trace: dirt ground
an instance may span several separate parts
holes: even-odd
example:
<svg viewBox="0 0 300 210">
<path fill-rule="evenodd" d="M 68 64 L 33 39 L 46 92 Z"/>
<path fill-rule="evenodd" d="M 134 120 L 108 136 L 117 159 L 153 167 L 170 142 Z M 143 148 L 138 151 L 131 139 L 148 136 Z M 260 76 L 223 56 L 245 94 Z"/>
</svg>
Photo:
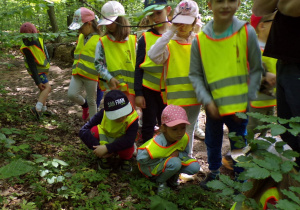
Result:
<svg viewBox="0 0 300 210">
<path fill-rule="evenodd" d="M 67 136 L 63 133 L 54 135 L 62 135 L 57 138 L 65 139 L 66 143 L 73 141 L 75 137 L 77 143 L 81 143 L 77 135 L 79 130 L 85 123 L 81 118 L 81 107 L 68 100 L 67 95 L 68 88 L 71 77 L 71 63 L 62 61 L 63 55 L 59 55 L 51 61 L 51 66 L 49 76 L 50 83 L 52 87 L 52 91 L 47 102 L 48 109 L 57 114 L 61 120 L 66 120 L 73 125 L 73 132 Z M 0 77 L 1 85 L 4 85 L 6 90 L 9 90 L 9 96 L 16 98 L 22 103 L 35 105 L 36 101 L 38 90 L 29 74 L 27 72 L 25 68 L 22 56 L 18 51 L 9 52 L 15 55 L 15 59 L 11 60 L 6 60 L 0 59 L 3 62 L 8 63 L 13 65 L 9 70 L 7 65 L 0 65 Z M 197 174 L 194 181 L 201 181 L 205 176 L 205 174 L 208 170 L 206 147 L 204 141 L 195 138 L 194 142 L 193 155 L 200 163 L 202 171 Z M 227 136 L 227 128 L 224 126 L 224 138 L 222 152 L 224 154 L 229 150 L 229 142 Z M 202 110 L 199 117 L 201 124 L 201 128 L 205 130 L 205 114 Z M 220 172 L 231 176 L 233 172 L 222 166 Z"/>
</svg>

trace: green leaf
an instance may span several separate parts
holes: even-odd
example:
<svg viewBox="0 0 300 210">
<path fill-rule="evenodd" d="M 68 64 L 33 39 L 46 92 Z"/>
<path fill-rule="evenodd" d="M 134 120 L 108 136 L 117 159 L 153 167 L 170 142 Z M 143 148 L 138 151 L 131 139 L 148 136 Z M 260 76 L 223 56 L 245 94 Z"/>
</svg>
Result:
<svg viewBox="0 0 300 210">
<path fill-rule="evenodd" d="M 239 194 L 232 199 L 236 202 L 243 202 L 246 198 L 246 196 L 242 194 Z"/>
<path fill-rule="evenodd" d="M 55 182 L 56 178 L 55 176 L 52 177 L 47 179 L 47 181 L 49 184 L 53 184 Z"/>
<path fill-rule="evenodd" d="M 236 184 L 235 183 L 229 176 L 223 175 L 221 173 L 220 177 L 220 181 L 229 186 L 232 187 Z"/>
<path fill-rule="evenodd" d="M 281 125 L 275 125 L 277 124 L 271 126 L 271 135 L 274 136 L 275 136 L 285 133 L 287 129 L 283 126 Z"/>
<path fill-rule="evenodd" d="M 280 191 L 290 199 L 296 203 L 300 204 L 300 200 L 296 194 L 294 192 L 283 189 L 283 190 Z"/>
<path fill-rule="evenodd" d="M 52 161 L 52 164 L 56 169 L 59 165 L 59 163 L 55 161 Z"/>
<path fill-rule="evenodd" d="M 276 207 L 279 209 L 288 210 L 297 210 L 299 209 L 299 205 L 286 199 L 281 200 L 277 201 Z"/>
<path fill-rule="evenodd" d="M 5 179 L 11 177 L 17 177 L 24 174 L 29 172 L 34 169 L 33 168 L 33 167 L 25 162 L 24 160 L 20 159 L 19 159 L 11 162 L 3 167 L 0 168 L 0 179 Z"/>
<path fill-rule="evenodd" d="M 248 119 L 248 117 L 246 113 L 239 112 L 235 114 L 238 118 L 243 119 Z"/>
<path fill-rule="evenodd" d="M 47 175 L 50 171 L 48 170 L 42 170 L 40 174 L 41 177 L 43 177 Z"/>
<path fill-rule="evenodd" d="M 264 159 L 253 159 L 253 163 L 254 162 L 259 166 L 266 169 L 271 170 L 279 170 L 280 167 L 278 162 L 271 160 L 273 159 L 267 158 L 266 159 L 262 160 Z"/>
<path fill-rule="evenodd" d="M 157 195 L 156 195 L 152 197 L 150 197 L 151 202 L 150 207 L 151 210 L 176 210 L 178 209 L 177 205 L 173 203 L 166 200 L 165 200 Z"/>
<path fill-rule="evenodd" d="M 284 161 L 281 165 L 281 170 L 283 173 L 287 173 L 291 171 L 293 167 L 293 162 L 289 161 Z"/>
<path fill-rule="evenodd" d="M 208 181 L 207 186 L 216 190 L 222 190 L 227 188 L 227 185 L 226 185 L 222 182 L 219 180 L 213 180 L 209 182 Z"/>
<path fill-rule="evenodd" d="M 263 168 L 257 167 L 253 167 L 255 168 L 250 168 L 246 171 L 246 175 L 251 178 L 260 179 L 264 179 L 270 176 L 270 172 L 267 170 Z"/>
<path fill-rule="evenodd" d="M 54 159 L 52 160 L 58 163 L 63 166 L 68 166 L 68 163 L 65 162 L 61 160 L 58 159 Z"/>
<path fill-rule="evenodd" d="M 58 176 L 57 178 L 57 182 L 63 182 L 65 179 L 66 178 L 62 176 Z"/>
<path fill-rule="evenodd" d="M 274 180 L 274 181 L 278 182 L 282 181 L 283 176 L 282 175 L 280 172 L 273 172 L 272 171 L 271 176 Z"/>
<path fill-rule="evenodd" d="M 288 188 L 290 189 L 290 190 L 299 194 L 300 194 L 300 187 L 296 187 L 292 186 Z"/>
</svg>

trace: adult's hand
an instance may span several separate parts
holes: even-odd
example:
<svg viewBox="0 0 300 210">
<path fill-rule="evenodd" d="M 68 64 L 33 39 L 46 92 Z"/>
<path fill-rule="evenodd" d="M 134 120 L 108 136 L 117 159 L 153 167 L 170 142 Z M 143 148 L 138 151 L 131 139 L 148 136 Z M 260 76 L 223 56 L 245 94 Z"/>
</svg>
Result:
<svg viewBox="0 0 300 210">
<path fill-rule="evenodd" d="M 144 109 L 146 108 L 146 104 L 144 96 L 136 96 L 135 98 L 135 102 L 136 106 L 141 108 Z"/>
</svg>

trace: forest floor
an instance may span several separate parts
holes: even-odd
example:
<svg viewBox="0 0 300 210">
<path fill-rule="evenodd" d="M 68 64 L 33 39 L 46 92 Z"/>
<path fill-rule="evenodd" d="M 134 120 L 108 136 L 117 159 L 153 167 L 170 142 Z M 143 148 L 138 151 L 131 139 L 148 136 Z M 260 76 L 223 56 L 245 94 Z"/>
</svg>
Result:
<svg viewBox="0 0 300 210">
<path fill-rule="evenodd" d="M 67 132 L 55 132 L 55 128 L 49 133 L 55 141 L 63 141 L 63 144 L 79 148 L 84 152 L 88 152 L 78 136 L 78 132 L 85 122 L 81 118 L 81 107 L 68 100 L 67 93 L 71 77 L 71 65 L 67 64 L 60 60 L 54 59 L 51 63 L 50 72 L 48 78 L 52 87 L 52 91 L 48 98 L 47 104 L 48 108 L 58 116 L 58 120 L 70 128 Z M 21 104 L 35 105 L 38 93 L 38 89 L 35 85 L 32 79 L 25 69 L 23 57 L 17 50 L 9 52 L 10 54 L 14 54 L 15 58 L 13 59 L 0 59 L 2 63 L 10 64 L 13 66 L 8 69 L 8 65 L 0 65 L 0 82 L 5 88 L 5 90 L 9 91 L 6 97 L 12 97 L 18 101 Z M 204 141 L 195 138 L 194 142 L 193 155 L 200 163 L 202 170 L 194 177 L 194 181 L 187 183 L 183 180 L 181 181 L 181 185 L 190 184 L 198 184 L 204 178 L 208 170 L 206 147 Z M 58 148 L 54 145 L 46 148 L 42 146 L 34 145 L 33 153 L 56 157 L 58 152 L 64 148 L 62 147 Z M 224 138 L 222 151 L 223 155 L 227 152 L 230 147 L 227 135 L 228 132 L 225 126 L 224 129 Z M 0 182 L 1 194 L 3 197 L 3 193 L 10 193 L 14 192 L 12 188 L 4 186 L 4 182 Z M 205 129 L 205 114 L 202 110 L 199 119 L 201 123 L 201 128 Z M 233 172 L 222 166 L 221 169 L 221 173 L 232 176 Z M 22 129 L 25 125 L 15 125 L 15 129 Z M 30 191 L 30 189 L 21 188 L 22 191 Z M 117 188 L 119 188 L 119 185 L 112 185 Z M 4 125 L 0 123 L 1 127 L 6 127 Z M 91 167 L 95 167 L 91 161 Z M 24 111 L 30 112 L 29 109 Z M 141 142 L 137 142 L 138 146 Z"/>
</svg>

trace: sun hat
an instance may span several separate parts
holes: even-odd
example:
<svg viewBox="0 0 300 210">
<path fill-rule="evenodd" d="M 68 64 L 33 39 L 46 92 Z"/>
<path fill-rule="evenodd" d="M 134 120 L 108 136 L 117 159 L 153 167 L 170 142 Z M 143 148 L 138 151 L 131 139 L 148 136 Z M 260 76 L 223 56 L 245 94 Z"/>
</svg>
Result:
<svg viewBox="0 0 300 210">
<path fill-rule="evenodd" d="M 108 1 L 108 2 L 104 4 L 101 10 L 102 18 L 98 23 L 98 25 L 109 25 L 114 22 L 117 18 L 119 16 L 124 16 L 125 14 L 125 10 L 123 6 L 119 2 L 115 1 Z"/>
<path fill-rule="evenodd" d="M 164 9 L 167 4 L 167 0 L 145 0 L 144 3 L 144 8 L 143 13 L 152 12 L 150 11 L 156 10 L 160 10 Z"/>
<path fill-rule="evenodd" d="M 161 124 L 164 124 L 168 126 L 168 127 L 172 127 L 182 123 L 186 124 L 190 124 L 188 120 L 188 118 L 186 112 L 182 107 L 174 105 L 169 105 L 165 107 L 162 113 L 161 120 Z"/>
<path fill-rule="evenodd" d="M 253 14 L 252 14 L 250 19 L 250 23 L 253 27 L 255 30 L 257 26 L 260 22 L 262 18 L 262 16 L 256 16 Z"/>
<path fill-rule="evenodd" d="M 174 14 L 174 18 L 172 21 L 172 23 L 191 24 L 195 21 L 195 18 L 197 18 L 199 14 L 199 9 L 197 3 L 191 0 L 184 0 L 180 2 L 175 9 Z"/>
<path fill-rule="evenodd" d="M 81 8 L 75 11 L 73 18 L 73 22 L 71 24 L 68 28 L 71 30 L 76 30 L 78 29 L 85 23 L 95 19 L 95 15 L 94 12 L 86 8 L 82 7 Z"/>
<path fill-rule="evenodd" d="M 25 23 L 21 25 L 20 29 L 20 33 L 38 33 L 37 29 L 36 28 L 33 24 L 29 22 L 25 22 Z"/>
<path fill-rule="evenodd" d="M 106 115 L 108 119 L 113 120 L 120 118 L 129 114 L 132 112 L 132 107 L 127 97 L 122 91 L 118 90 L 112 90 L 108 92 L 104 98 L 104 108 Z"/>
</svg>

